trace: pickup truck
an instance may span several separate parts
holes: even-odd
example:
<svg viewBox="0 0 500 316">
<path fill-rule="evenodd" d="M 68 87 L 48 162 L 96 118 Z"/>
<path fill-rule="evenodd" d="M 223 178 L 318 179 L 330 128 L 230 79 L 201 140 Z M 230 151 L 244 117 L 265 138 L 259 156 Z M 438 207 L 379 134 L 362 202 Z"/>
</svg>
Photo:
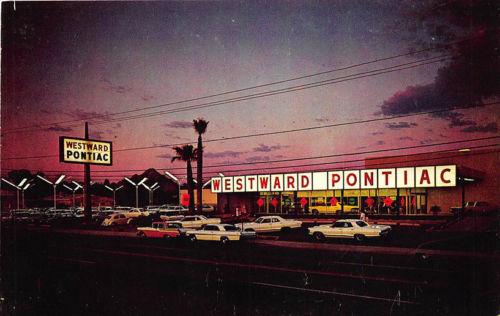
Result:
<svg viewBox="0 0 500 316">
<path fill-rule="evenodd" d="M 497 210 L 498 208 L 495 206 L 483 201 L 468 201 L 465 205 L 463 213 L 468 214 L 474 213 L 477 214 L 487 214 Z M 459 207 L 451 207 L 450 210 L 453 214 L 459 214 L 462 210 L 462 206 L 457 206 Z"/>
</svg>

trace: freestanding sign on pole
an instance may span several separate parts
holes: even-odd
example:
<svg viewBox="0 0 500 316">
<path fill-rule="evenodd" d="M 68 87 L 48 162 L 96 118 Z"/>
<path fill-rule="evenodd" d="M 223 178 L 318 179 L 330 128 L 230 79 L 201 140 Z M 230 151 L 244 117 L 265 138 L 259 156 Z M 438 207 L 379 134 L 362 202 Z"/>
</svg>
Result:
<svg viewBox="0 0 500 316">
<path fill-rule="evenodd" d="M 112 166 L 112 143 L 107 141 L 95 140 L 89 139 L 88 122 L 85 122 L 85 139 L 60 136 L 60 162 L 84 164 L 84 178 L 85 206 L 84 211 L 86 219 L 90 222 L 91 218 L 91 201 L 90 188 L 91 184 L 90 167 L 91 164 Z"/>
</svg>

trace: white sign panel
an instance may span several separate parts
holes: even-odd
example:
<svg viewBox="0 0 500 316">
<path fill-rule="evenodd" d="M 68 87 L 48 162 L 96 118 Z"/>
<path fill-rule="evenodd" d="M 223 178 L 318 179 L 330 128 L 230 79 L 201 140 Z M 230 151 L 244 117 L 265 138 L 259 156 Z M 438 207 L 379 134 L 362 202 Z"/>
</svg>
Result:
<svg viewBox="0 0 500 316">
<path fill-rule="evenodd" d="M 305 172 L 299 173 L 256 175 L 221 177 L 212 177 L 212 192 L 216 193 L 245 192 L 270 192 L 328 190 L 356 189 L 399 188 L 406 188 L 453 187 L 457 186 L 457 170 L 456 165 L 443 165 L 441 166 L 427 166 L 373 169 L 319 172 Z"/>
</svg>

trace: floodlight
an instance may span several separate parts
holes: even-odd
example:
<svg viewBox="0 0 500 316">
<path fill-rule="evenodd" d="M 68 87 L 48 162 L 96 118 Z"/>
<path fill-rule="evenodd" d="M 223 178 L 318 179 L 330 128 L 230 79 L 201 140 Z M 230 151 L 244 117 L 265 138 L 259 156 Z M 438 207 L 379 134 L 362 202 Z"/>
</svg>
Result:
<svg viewBox="0 0 500 316">
<path fill-rule="evenodd" d="M 27 183 L 24 187 L 23 190 L 24 190 L 28 189 L 31 185 L 31 183 Z"/>
<path fill-rule="evenodd" d="M 126 177 L 125 176 L 125 180 L 132 184 L 132 185 L 136 186 L 136 185 L 133 181 Z"/>
<path fill-rule="evenodd" d="M 147 178 L 145 176 L 145 178 L 141 180 L 138 184 L 139 185 L 143 184 L 146 180 L 147 182 Z"/>
<path fill-rule="evenodd" d="M 36 176 L 40 179 L 41 179 L 47 183 L 51 185 L 53 185 L 53 183 L 45 178 L 39 175 Z"/>
<path fill-rule="evenodd" d="M 165 170 L 165 174 L 173 180 L 178 183 L 180 182 L 178 178 L 171 174 L 170 172 L 166 171 Z"/>
<path fill-rule="evenodd" d="M 119 186 L 119 187 L 114 190 L 117 191 L 123 188 L 123 185 Z"/>
<path fill-rule="evenodd" d="M 1 180 L 12 186 L 17 189 L 20 189 L 18 186 L 7 180 L 3 178 Z"/>
<path fill-rule="evenodd" d="M 65 184 L 63 184 L 63 187 L 67 188 L 68 190 L 73 191 L 73 189 Z"/>
<path fill-rule="evenodd" d="M 71 182 L 77 186 L 77 190 L 79 188 L 83 188 L 78 182 L 74 181 Z"/>
<path fill-rule="evenodd" d="M 66 176 L 65 175 L 61 175 L 56 181 L 55 183 L 56 185 L 60 183 L 61 183 L 61 182 Z"/>
<path fill-rule="evenodd" d="M 17 186 L 22 187 L 25 182 L 27 181 L 27 178 L 23 178 L 19 184 L 19 185 Z"/>
<path fill-rule="evenodd" d="M 106 188 L 110 190 L 110 191 L 114 191 L 112 188 L 106 185 L 104 185 L 105 187 Z"/>
</svg>

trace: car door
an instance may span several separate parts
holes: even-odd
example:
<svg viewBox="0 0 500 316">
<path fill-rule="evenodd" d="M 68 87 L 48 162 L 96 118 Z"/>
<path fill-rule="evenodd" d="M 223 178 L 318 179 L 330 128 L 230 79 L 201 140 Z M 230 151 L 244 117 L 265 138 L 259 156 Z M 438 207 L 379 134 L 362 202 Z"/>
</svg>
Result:
<svg viewBox="0 0 500 316">
<path fill-rule="evenodd" d="M 198 240 L 213 240 L 213 235 L 214 227 L 210 225 L 207 225 L 201 229 L 197 231 L 196 235 Z"/>
<path fill-rule="evenodd" d="M 326 230 L 325 231 L 325 236 L 330 237 L 343 237 L 344 233 L 345 226 L 345 222 L 335 222 L 331 227 L 330 229 Z"/>
<path fill-rule="evenodd" d="M 272 231 L 278 231 L 280 230 L 282 225 L 281 221 L 277 218 L 271 218 L 270 229 Z"/>
<path fill-rule="evenodd" d="M 259 229 L 261 231 L 271 231 L 272 229 L 272 219 L 270 218 L 264 218 L 261 223 Z"/>
</svg>

